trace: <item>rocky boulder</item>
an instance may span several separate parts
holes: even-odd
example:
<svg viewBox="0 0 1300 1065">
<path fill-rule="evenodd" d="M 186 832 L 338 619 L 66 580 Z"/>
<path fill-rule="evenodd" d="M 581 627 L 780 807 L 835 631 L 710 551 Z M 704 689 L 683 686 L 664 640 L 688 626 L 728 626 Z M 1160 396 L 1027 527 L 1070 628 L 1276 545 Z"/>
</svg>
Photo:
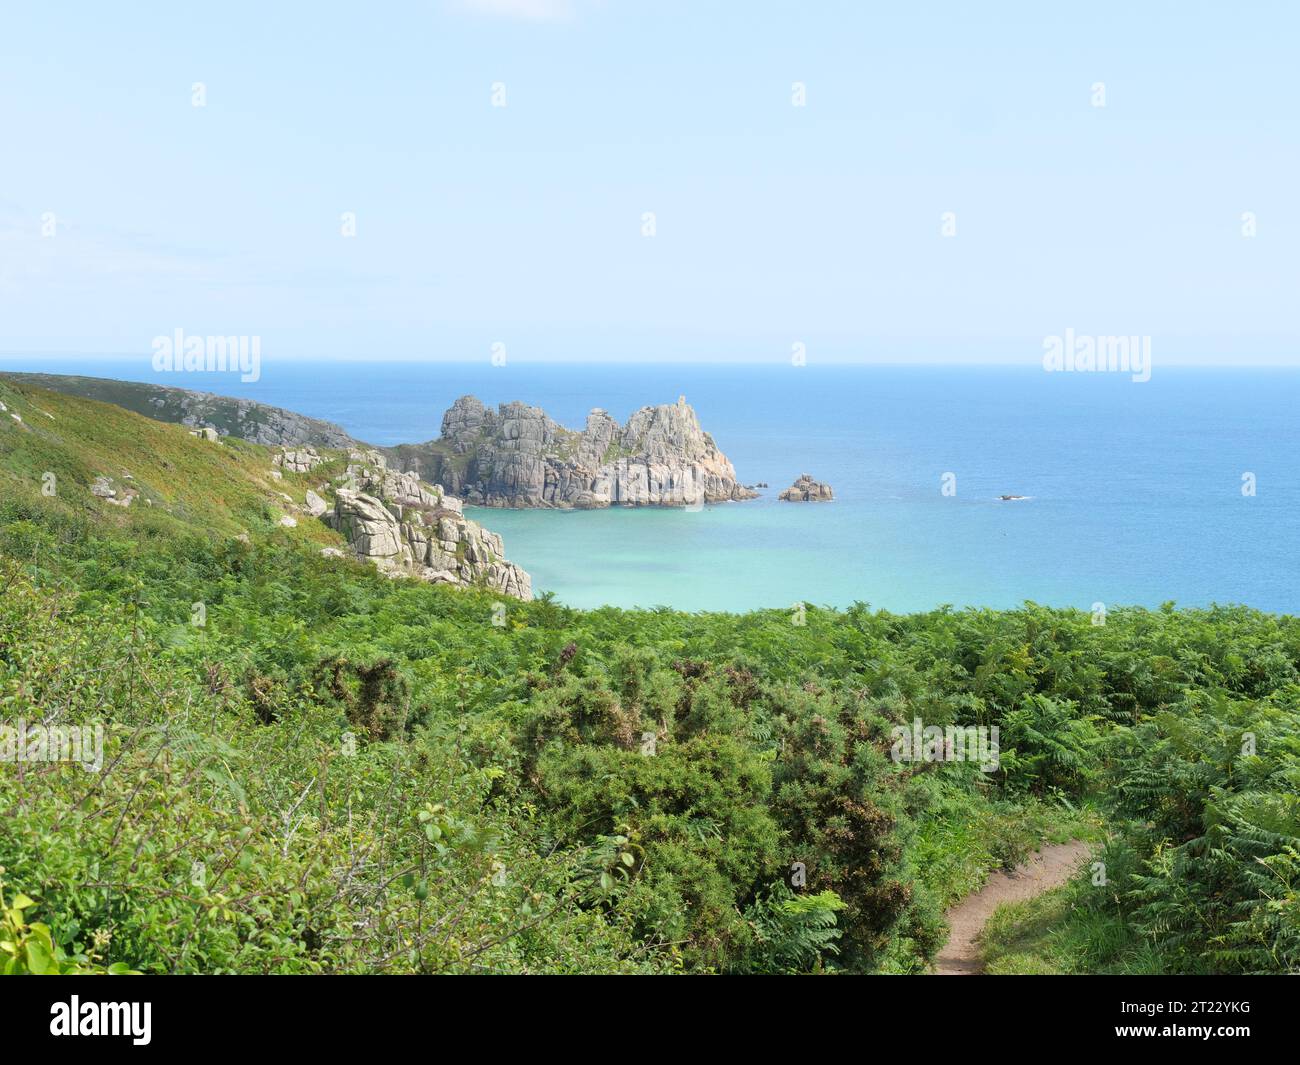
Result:
<svg viewBox="0 0 1300 1065">
<path fill-rule="evenodd" d="M 109 504 L 125 508 L 130 506 L 139 493 L 135 488 L 117 488 L 108 476 L 97 476 L 90 487 L 90 492 L 98 498 Z"/>
<path fill-rule="evenodd" d="M 327 512 L 329 506 L 324 499 L 312 490 L 308 490 L 305 495 L 305 501 L 302 507 L 306 513 L 313 517 L 321 517 Z"/>
<path fill-rule="evenodd" d="M 833 501 L 833 491 L 828 484 L 817 481 L 808 474 L 804 473 L 794 483 L 791 487 L 781 492 L 778 498 L 783 501 L 800 502 Z"/>
<path fill-rule="evenodd" d="M 298 448 L 281 448 L 272 458 L 272 465 L 292 473 L 307 473 L 326 460 L 313 447 L 305 446 Z"/>
</svg>

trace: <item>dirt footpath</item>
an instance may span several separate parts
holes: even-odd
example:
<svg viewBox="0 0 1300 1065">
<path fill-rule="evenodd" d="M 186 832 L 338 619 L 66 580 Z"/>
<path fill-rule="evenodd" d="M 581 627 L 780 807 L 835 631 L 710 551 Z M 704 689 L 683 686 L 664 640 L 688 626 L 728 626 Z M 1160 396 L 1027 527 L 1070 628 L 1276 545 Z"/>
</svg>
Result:
<svg viewBox="0 0 1300 1065">
<path fill-rule="evenodd" d="M 946 914 L 951 930 L 950 938 L 935 961 L 935 974 L 940 975 L 978 975 L 984 971 L 977 940 L 979 935 L 996 908 L 1001 904 L 1026 900 L 1067 882 L 1090 853 L 1090 845 L 1079 840 L 1064 844 L 1046 846 L 1012 872 L 994 872 L 981 890 L 966 897 Z"/>
</svg>

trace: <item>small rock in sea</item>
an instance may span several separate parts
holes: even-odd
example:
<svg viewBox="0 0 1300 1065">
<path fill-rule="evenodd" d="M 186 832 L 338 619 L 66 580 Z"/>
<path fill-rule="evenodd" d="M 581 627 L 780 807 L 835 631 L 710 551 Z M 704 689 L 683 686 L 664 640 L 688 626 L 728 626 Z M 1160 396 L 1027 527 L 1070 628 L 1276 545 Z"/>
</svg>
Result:
<svg viewBox="0 0 1300 1065">
<path fill-rule="evenodd" d="M 816 501 L 828 501 L 833 500 L 833 492 L 830 485 L 818 481 L 805 473 L 789 488 L 780 493 L 779 499 L 783 501 L 801 502 Z"/>
</svg>

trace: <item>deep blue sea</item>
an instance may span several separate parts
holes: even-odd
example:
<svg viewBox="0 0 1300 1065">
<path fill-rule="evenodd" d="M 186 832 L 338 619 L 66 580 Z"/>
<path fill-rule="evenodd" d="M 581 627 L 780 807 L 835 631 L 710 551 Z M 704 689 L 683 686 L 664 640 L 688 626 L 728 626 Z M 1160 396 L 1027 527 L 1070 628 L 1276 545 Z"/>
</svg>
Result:
<svg viewBox="0 0 1300 1065">
<path fill-rule="evenodd" d="M 445 407 L 470 392 L 489 403 L 517 399 L 540 406 L 565 425 L 580 428 L 590 408 L 601 405 L 622 421 L 638 406 L 686 397 L 744 481 L 771 484 L 761 500 L 706 507 L 703 512 L 646 509 L 570 512 L 478 510 L 473 516 L 504 535 L 508 556 L 532 573 L 535 587 L 577 607 L 610 604 L 723 610 L 861 601 L 900 612 L 946 604 L 1009 607 L 1026 601 L 1069 606 L 1243 603 L 1280 613 L 1300 610 L 1300 371 L 1161 368 L 1144 384 L 1118 374 L 1048 374 L 1038 368 L 635 364 L 559 364 L 266 362 L 256 384 L 225 374 L 154 374 L 146 356 L 135 359 L 9 358 L 0 368 L 118 377 L 250 397 L 339 423 L 358 438 L 384 445 L 436 438 Z M 833 485 L 834 503 L 797 505 L 776 502 L 776 493 L 805 471 Z M 956 496 L 940 492 L 945 473 L 956 475 Z M 1242 494 L 1245 473 L 1255 474 L 1256 495 Z M 998 501 L 1003 492 L 1031 497 L 1021 502 Z"/>
</svg>

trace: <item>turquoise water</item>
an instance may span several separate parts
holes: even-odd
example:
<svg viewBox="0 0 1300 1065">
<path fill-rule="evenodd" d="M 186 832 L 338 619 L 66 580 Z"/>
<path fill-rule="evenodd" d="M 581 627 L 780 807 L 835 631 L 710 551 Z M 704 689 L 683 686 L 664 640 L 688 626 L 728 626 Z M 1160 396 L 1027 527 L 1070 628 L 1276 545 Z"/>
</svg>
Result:
<svg viewBox="0 0 1300 1065">
<path fill-rule="evenodd" d="M 535 586 L 572 605 L 665 605 L 694 610 L 864 602 L 902 612 L 946 604 L 1006 607 L 1028 600 L 1054 605 L 1243 603 L 1278 612 L 1300 610 L 1300 417 L 1300 374 L 1289 370 L 1160 368 L 1142 385 L 1116 374 L 1059 374 L 1009 367 L 823 367 L 690 365 L 559 365 L 267 363 L 257 384 L 211 375 L 154 375 L 145 358 L 129 361 L 7 360 L 0 367 L 128 377 L 251 397 L 338 422 L 355 435 L 381 445 L 436 437 L 442 412 L 459 395 L 471 391 L 488 403 L 517 398 L 543 407 L 561 422 L 580 428 L 591 406 L 603 406 L 621 420 L 639 405 L 687 397 L 745 482 L 766 481 L 772 486 L 758 501 L 706 507 L 702 512 L 645 509 L 578 512 L 475 510 L 474 517 L 503 534 L 509 556 L 532 573 Z M 804 471 L 833 484 L 834 503 L 797 505 L 776 502 L 776 493 Z M 1242 474 L 1256 474 L 1257 496 L 1242 496 Z M 941 495 L 941 476 L 956 474 L 957 496 Z M 1022 502 L 1000 502 L 1002 492 L 1032 497 Z"/>
</svg>

